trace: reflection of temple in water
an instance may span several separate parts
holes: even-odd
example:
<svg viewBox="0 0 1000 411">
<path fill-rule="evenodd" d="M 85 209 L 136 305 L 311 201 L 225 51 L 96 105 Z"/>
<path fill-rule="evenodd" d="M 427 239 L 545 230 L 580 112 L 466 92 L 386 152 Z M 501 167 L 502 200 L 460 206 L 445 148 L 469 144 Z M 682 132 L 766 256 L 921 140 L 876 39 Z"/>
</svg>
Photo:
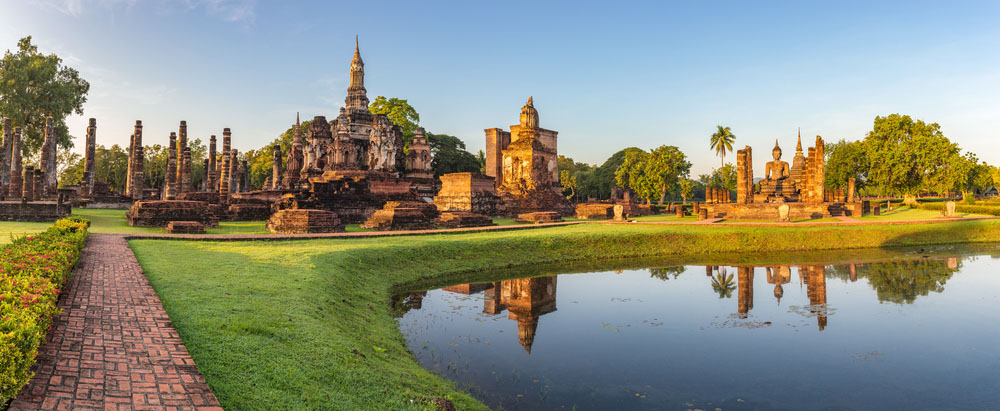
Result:
<svg viewBox="0 0 1000 411">
<path fill-rule="evenodd" d="M 824 265 L 804 265 L 798 267 L 800 282 L 805 284 L 807 296 L 809 300 L 809 312 L 817 316 L 819 329 L 824 330 L 828 322 L 827 313 L 826 270 Z M 739 266 L 737 272 L 738 313 L 741 318 L 746 318 L 748 314 L 753 308 L 753 288 L 755 266 Z M 791 271 L 789 266 L 773 266 L 765 267 L 767 283 L 774 284 L 774 295 L 779 304 L 783 293 L 783 285 L 791 282 Z"/>
<path fill-rule="evenodd" d="M 556 276 L 546 277 L 530 278 L 507 280 L 492 283 L 474 284 L 463 284 L 445 288 L 443 290 L 465 294 L 472 294 L 484 290 L 484 313 L 492 315 L 500 314 L 504 310 L 508 310 L 508 318 L 517 321 L 519 342 L 530 355 L 540 316 L 556 310 Z"/>
</svg>

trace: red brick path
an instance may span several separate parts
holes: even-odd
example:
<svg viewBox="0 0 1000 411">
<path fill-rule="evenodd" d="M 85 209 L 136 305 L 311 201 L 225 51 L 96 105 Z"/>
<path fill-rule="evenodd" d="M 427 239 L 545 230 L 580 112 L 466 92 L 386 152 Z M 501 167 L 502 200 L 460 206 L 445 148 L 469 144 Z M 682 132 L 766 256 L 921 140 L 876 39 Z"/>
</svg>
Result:
<svg viewBox="0 0 1000 411">
<path fill-rule="evenodd" d="M 122 235 L 106 234 L 91 234 L 73 275 L 64 290 L 58 305 L 63 311 L 55 320 L 34 367 L 35 375 L 10 406 L 11 410 L 53 410 L 60 409 L 129 410 L 221 410 L 218 401 L 200 374 Z"/>
</svg>

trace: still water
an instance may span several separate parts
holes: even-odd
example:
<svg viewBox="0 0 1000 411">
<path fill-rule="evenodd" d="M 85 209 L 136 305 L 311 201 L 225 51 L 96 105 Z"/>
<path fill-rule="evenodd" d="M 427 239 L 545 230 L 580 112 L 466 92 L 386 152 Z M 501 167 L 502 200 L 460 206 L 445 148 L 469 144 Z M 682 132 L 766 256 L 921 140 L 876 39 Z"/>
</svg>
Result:
<svg viewBox="0 0 1000 411">
<path fill-rule="evenodd" d="M 401 294 L 395 301 L 399 325 L 410 349 L 423 366 L 451 380 L 493 408 L 532 410 L 547 409 L 608 410 L 614 409 L 715 410 L 1000 410 L 1000 263 L 988 255 L 922 255 L 918 252 L 886 262 L 747 266 L 674 266 L 519 278 Z"/>
</svg>

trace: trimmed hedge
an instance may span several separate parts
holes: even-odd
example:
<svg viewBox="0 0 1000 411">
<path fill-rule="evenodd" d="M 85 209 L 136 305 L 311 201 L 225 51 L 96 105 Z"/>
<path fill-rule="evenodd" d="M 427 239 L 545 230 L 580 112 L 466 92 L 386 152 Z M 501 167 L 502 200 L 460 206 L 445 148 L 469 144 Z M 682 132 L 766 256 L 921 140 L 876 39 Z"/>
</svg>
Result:
<svg viewBox="0 0 1000 411">
<path fill-rule="evenodd" d="M 0 407 L 12 400 L 32 376 L 30 369 L 35 361 L 39 347 L 51 325 L 52 318 L 60 312 L 56 305 L 61 288 L 66 282 L 74 265 L 78 260 L 86 238 L 89 221 L 81 218 L 69 217 L 56 222 L 44 232 L 15 239 L 9 244 L 0 248 Z"/>
<path fill-rule="evenodd" d="M 960 202 L 956 202 L 956 212 L 987 215 L 1000 216 L 1000 207 L 996 204 L 992 205 L 976 204 L 967 204 Z M 943 211 L 945 208 L 945 203 L 919 203 L 919 208 L 927 210 L 938 211 Z"/>
</svg>

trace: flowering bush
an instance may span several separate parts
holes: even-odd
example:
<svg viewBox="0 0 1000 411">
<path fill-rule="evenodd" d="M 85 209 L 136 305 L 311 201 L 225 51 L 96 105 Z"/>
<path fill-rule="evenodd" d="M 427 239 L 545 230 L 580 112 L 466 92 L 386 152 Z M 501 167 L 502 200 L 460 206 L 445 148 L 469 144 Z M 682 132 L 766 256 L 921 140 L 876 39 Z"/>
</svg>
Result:
<svg viewBox="0 0 1000 411">
<path fill-rule="evenodd" d="M 0 249 L 0 406 L 12 399 L 31 377 L 30 368 L 35 361 L 38 349 L 50 327 L 52 319 L 59 311 L 56 304 L 61 289 L 70 275 L 73 266 L 78 260 L 86 238 L 89 221 L 74 216 L 58 221 L 44 232 L 19 238 Z"/>
</svg>

